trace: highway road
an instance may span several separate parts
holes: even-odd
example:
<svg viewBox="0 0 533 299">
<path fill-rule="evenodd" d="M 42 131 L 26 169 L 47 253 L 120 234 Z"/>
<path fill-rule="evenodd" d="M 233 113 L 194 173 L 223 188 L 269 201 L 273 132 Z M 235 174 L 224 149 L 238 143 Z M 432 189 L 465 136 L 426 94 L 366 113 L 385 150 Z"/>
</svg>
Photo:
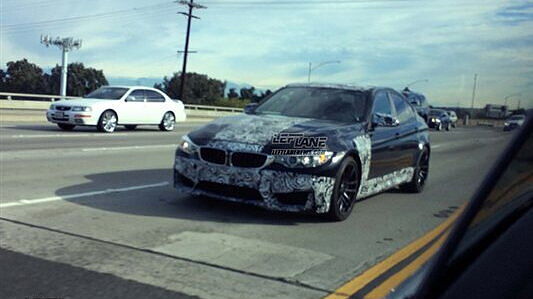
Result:
<svg viewBox="0 0 533 299">
<path fill-rule="evenodd" d="M 458 128 L 449 132 L 431 132 L 433 150 L 430 165 L 430 175 L 425 191 L 415 195 L 390 191 L 358 202 L 351 217 L 344 222 L 332 223 L 312 215 L 278 213 L 204 198 L 196 199 L 176 192 L 172 187 L 172 168 L 175 146 L 181 136 L 201 123 L 183 123 L 175 132 L 167 133 L 148 127 L 133 131 L 119 131 L 113 134 L 100 134 L 89 128 L 64 133 L 48 123 L 2 123 L 0 155 L 1 168 L 0 215 L 0 280 L 4 286 L 0 290 L 1 298 L 37 296 L 67 298 L 122 297 L 181 297 L 196 296 L 204 298 L 320 298 L 444 221 L 452 212 L 468 200 L 512 135 L 492 128 Z"/>
</svg>

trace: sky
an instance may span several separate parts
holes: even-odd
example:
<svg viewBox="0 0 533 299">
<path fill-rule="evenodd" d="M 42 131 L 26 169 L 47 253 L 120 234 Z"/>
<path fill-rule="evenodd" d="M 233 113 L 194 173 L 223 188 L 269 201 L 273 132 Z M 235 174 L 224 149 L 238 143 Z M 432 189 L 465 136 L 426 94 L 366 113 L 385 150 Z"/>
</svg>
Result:
<svg viewBox="0 0 533 299">
<path fill-rule="evenodd" d="M 188 71 L 202 73 L 218 79 L 250 84 L 262 89 L 275 89 L 289 83 L 306 81 L 310 61 L 315 66 L 326 61 L 341 61 L 318 68 L 312 72 L 312 81 L 361 85 L 386 86 L 398 89 L 413 81 L 426 80 L 413 85 L 411 89 L 424 93 L 432 104 L 467 107 L 471 104 L 475 73 L 479 75 L 474 106 L 483 107 L 486 103 L 503 104 L 505 96 L 512 95 L 507 101 L 513 109 L 519 104 L 533 109 L 533 1 L 526 0 L 260 0 L 195 0 L 208 8 L 193 11 L 201 19 L 192 21 L 190 50 L 198 52 L 189 56 Z M 177 13 L 186 9 L 173 1 L 105 0 L 0 0 L 0 67 L 4 69 L 7 62 L 24 58 L 46 69 L 60 63 L 61 54 L 58 48 L 47 48 L 39 43 L 41 34 L 83 39 L 82 47 L 70 53 L 70 61 L 83 62 L 86 66 L 102 69 L 111 83 L 120 79 L 161 78 L 181 70 L 182 58 L 176 51 L 184 49 L 186 17 Z"/>
</svg>

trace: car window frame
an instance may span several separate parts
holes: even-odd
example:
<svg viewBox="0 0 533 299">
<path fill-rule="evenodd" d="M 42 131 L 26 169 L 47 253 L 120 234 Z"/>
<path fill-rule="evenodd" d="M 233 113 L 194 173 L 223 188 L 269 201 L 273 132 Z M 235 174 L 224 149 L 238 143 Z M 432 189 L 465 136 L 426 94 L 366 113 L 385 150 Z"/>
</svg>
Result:
<svg viewBox="0 0 533 299">
<path fill-rule="evenodd" d="M 137 103 L 146 102 L 146 97 L 145 90 L 143 89 L 132 89 L 128 94 L 125 99 L 126 101 L 127 99 L 127 98 L 131 96 L 134 92 L 138 92 L 139 91 L 143 92 L 143 100 L 141 101 L 135 100 L 133 101 L 129 100 L 126 102 L 131 103 Z"/>
<path fill-rule="evenodd" d="M 394 110 L 394 114 L 393 116 L 398 120 L 400 124 L 405 123 L 407 123 L 414 117 L 413 110 L 412 106 L 404 96 L 402 96 L 397 92 L 393 90 L 388 90 L 388 93 L 389 99 L 392 105 L 392 109 Z M 393 97 L 393 95 L 397 96 L 397 98 L 401 100 L 405 106 L 405 110 L 407 111 L 408 116 L 405 120 L 400 119 L 400 115 L 398 113 Z"/>
<path fill-rule="evenodd" d="M 155 90 L 145 89 L 144 88 L 145 96 L 145 102 L 148 103 L 162 103 L 166 102 L 166 97 L 160 92 Z M 148 92 L 150 92 L 158 94 L 162 99 L 163 100 L 157 101 L 150 101 L 148 96 Z"/>
<path fill-rule="evenodd" d="M 388 94 L 388 90 L 384 89 L 379 89 L 374 92 L 373 97 L 371 112 L 371 116 L 372 116 L 376 113 L 375 111 L 378 94 L 383 93 L 385 93 L 385 97 L 387 100 L 388 101 L 391 113 L 388 115 L 395 117 L 395 108 Z"/>
</svg>

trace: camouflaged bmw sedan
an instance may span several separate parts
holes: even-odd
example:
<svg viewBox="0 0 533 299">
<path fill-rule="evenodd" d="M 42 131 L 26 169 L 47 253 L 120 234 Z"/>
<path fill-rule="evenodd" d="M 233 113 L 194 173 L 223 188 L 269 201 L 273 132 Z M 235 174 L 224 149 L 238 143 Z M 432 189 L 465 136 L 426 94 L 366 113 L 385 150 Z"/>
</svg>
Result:
<svg viewBox="0 0 533 299">
<path fill-rule="evenodd" d="M 181 192 L 250 204 L 273 210 L 298 212 L 307 211 L 329 215 L 330 219 L 338 221 L 346 219 L 350 215 L 357 200 L 397 187 L 406 192 L 421 192 L 429 173 L 430 144 L 427 125 L 403 96 L 393 89 L 378 87 L 365 88 L 347 85 L 313 84 L 291 84 L 282 88 L 258 104 L 250 104 L 245 109 L 244 114 L 220 118 L 184 136 L 176 151 L 174 169 L 174 186 Z"/>
</svg>

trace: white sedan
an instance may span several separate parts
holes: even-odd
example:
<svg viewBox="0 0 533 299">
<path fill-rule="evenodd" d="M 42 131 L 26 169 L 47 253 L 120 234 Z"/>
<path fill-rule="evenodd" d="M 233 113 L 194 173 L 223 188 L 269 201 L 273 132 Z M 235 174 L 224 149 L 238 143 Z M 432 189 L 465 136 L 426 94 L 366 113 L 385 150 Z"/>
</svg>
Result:
<svg viewBox="0 0 533 299">
<path fill-rule="evenodd" d="M 143 87 L 104 86 L 79 99 L 57 101 L 52 104 L 46 114 L 48 121 L 55 123 L 63 130 L 71 130 L 76 126 L 96 126 L 99 131 L 110 133 L 114 131 L 118 125 L 123 125 L 129 130 L 133 130 L 139 125 L 158 125 L 161 131 L 173 131 L 176 121 L 185 121 L 186 117 L 183 103 L 178 100 L 172 100 L 164 93 L 156 89 Z"/>
</svg>

